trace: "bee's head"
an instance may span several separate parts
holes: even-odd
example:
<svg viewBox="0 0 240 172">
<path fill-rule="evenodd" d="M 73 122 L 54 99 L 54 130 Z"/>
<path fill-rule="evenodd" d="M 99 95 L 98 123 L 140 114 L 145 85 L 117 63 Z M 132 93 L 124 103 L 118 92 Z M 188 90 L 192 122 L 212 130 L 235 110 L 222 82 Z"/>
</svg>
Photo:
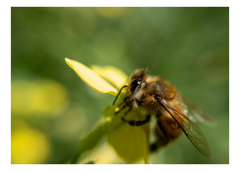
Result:
<svg viewBox="0 0 240 172">
<path fill-rule="evenodd" d="M 141 85 L 145 80 L 147 76 L 146 71 L 143 69 L 139 69 L 135 71 L 130 77 L 128 85 L 129 86 L 128 90 L 129 94 L 133 94 L 135 92 L 141 87 Z"/>
</svg>

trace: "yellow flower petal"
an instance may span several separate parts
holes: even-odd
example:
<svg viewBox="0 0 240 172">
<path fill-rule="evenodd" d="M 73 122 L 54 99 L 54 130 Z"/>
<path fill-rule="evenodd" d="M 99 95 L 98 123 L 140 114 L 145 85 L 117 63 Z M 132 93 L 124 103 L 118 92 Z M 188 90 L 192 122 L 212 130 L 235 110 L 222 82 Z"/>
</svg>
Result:
<svg viewBox="0 0 240 172">
<path fill-rule="evenodd" d="M 89 68 L 82 64 L 74 60 L 73 60 L 66 58 L 65 59 L 66 63 L 75 71 L 80 78 L 90 86 L 99 92 L 104 93 L 108 93 L 116 96 L 118 92 L 118 90 L 112 86 L 102 78 L 95 72 Z"/>
<path fill-rule="evenodd" d="M 123 72 L 117 68 L 116 68 L 112 66 L 100 67 L 101 66 L 92 65 L 91 68 L 92 69 L 102 77 L 104 78 L 113 84 L 118 88 L 120 89 L 123 85 L 127 83 L 128 76 Z"/>
<path fill-rule="evenodd" d="M 120 157 L 122 157 L 128 163 L 134 163 L 142 158 L 146 164 L 147 163 L 149 146 L 149 124 L 146 124 L 142 126 L 136 127 L 130 126 L 129 124 L 121 122 L 123 124 L 116 127 L 112 128 L 108 134 L 108 140 L 109 144 L 113 146 L 113 147 Z M 139 110 L 132 110 L 132 111 L 128 113 L 128 115 L 124 117 L 128 120 L 141 120 L 145 119 L 146 115 L 146 114 Z M 115 120 L 119 120 L 115 118 L 114 117 L 112 122 L 113 124 Z M 126 111 L 124 113 L 124 111 L 117 115 L 123 115 Z"/>
<path fill-rule="evenodd" d="M 128 124 L 124 124 L 117 129 L 112 131 L 108 136 L 108 141 L 114 148 L 119 155 L 125 160 L 129 163 L 134 163 L 143 158 L 146 164 L 147 158 L 149 145 L 148 138 L 146 132 L 143 127 L 133 127 Z"/>
</svg>

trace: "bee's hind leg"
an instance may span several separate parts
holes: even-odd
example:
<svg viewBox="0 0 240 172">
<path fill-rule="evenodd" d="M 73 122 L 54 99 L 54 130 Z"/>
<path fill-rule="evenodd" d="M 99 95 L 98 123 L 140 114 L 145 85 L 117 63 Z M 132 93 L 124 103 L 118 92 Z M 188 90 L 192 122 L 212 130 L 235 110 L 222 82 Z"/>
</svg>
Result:
<svg viewBox="0 0 240 172">
<path fill-rule="evenodd" d="M 149 122 L 151 115 L 147 115 L 146 119 L 137 121 L 133 120 L 126 120 L 126 119 L 122 117 L 122 121 L 129 123 L 131 126 L 140 126 L 145 124 Z"/>
<path fill-rule="evenodd" d="M 158 121 L 157 120 L 158 124 L 156 128 L 155 129 L 155 134 L 157 138 L 155 142 L 150 145 L 150 151 L 153 152 L 157 151 L 157 149 L 168 144 L 170 141 L 170 140 L 165 130 L 162 126 L 159 120 Z"/>
</svg>

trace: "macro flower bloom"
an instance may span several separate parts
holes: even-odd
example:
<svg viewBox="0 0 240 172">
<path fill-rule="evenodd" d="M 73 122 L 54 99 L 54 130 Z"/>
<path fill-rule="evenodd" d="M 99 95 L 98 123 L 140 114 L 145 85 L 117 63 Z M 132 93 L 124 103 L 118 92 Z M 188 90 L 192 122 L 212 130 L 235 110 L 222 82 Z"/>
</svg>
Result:
<svg viewBox="0 0 240 172">
<path fill-rule="evenodd" d="M 145 113 L 142 109 L 138 108 L 139 109 L 134 108 L 125 116 L 126 109 L 122 111 L 116 115 L 115 113 L 118 109 L 119 106 L 123 101 L 127 94 L 127 88 L 123 88 L 121 92 L 116 101 L 114 105 L 108 105 L 105 109 L 103 114 L 101 118 L 91 132 L 81 139 L 78 146 L 78 151 L 73 158 L 71 163 L 76 163 L 77 159 L 82 153 L 95 147 L 100 140 L 105 136 L 107 136 L 109 144 L 113 147 L 120 157 L 121 157 L 128 163 L 133 163 L 141 159 L 143 159 L 145 163 L 147 163 L 149 144 L 149 124 L 137 127 L 130 126 L 129 124 L 122 121 L 121 118 L 122 117 L 133 120 L 141 120 L 145 118 Z M 97 91 L 101 93 L 107 93 L 116 96 L 122 87 L 127 84 L 127 80 L 128 78 L 126 74 L 120 70 L 112 66 L 102 67 L 94 65 L 89 68 L 82 64 L 74 60 L 68 59 L 70 58 L 65 58 L 66 63 L 69 65 L 84 82 Z"/>
</svg>

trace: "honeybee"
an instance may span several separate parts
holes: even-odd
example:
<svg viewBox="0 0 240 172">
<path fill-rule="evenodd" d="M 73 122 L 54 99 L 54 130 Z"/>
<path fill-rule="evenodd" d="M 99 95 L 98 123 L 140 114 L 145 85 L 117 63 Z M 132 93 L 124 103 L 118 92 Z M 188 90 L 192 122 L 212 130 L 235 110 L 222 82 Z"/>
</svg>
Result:
<svg viewBox="0 0 240 172">
<path fill-rule="evenodd" d="M 212 152 L 209 144 L 202 132 L 197 126 L 194 122 L 199 122 L 208 123 L 212 124 L 213 122 L 210 118 L 203 114 L 201 110 L 185 100 L 181 96 L 175 88 L 167 81 L 159 77 L 155 77 L 149 76 L 145 70 L 141 69 L 135 71 L 130 77 L 128 82 L 128 86 L 123 86 L 119 93 L 116 97 L 113 103 L 114 104 L 120 93 L 123 88 L 128 87 L 128 92 L 127 96 L 124 100 L 119 109 L 114 113 L 117 114 L 125 108 L 129 108 L 128 113 L 132 108 L 133 106 L 137 108 L 142 107 L 148 114 L 144 120 L 135 121 L 133 120 L 126 120 L 123 116 L 122 120 L 128 123 L 133 126 L 140 126 L 145 124 L 149 122 L 151 117 L 154 116 L 156 117 L 157 121 L 155 128 L 156 141 L 150 145 L 150 151 L 156 151 L 160 147 L 164 146 L 178 138 L 181 133 L 183 132 L 191 142 L 201 153 L 207 157 L 212 158 Z M 190 108 L 192 112 L 190 117 L 188 114 L 188 109 L 186 105 Z"/>
</svg>

